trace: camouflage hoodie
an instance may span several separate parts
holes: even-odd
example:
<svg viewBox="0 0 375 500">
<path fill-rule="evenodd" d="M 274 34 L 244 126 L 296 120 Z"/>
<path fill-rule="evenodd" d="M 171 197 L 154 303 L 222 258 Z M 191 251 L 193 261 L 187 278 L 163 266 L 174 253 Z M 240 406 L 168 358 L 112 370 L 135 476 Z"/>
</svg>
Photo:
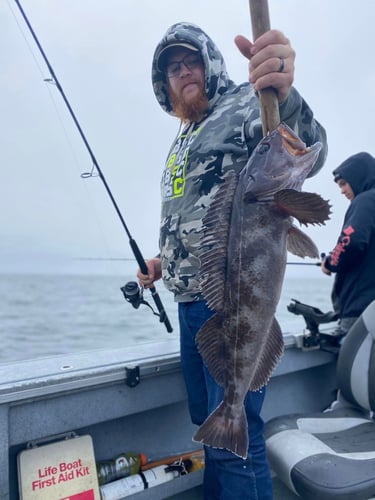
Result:
<svg viewBox="0 0 375 500">
<path fill-rule="evenodd" d="M 200 263 L 197 254 L 202 226 L 202 219 L 216 192 L 229 170 L 241 171 L 253 149 L 262 137 L 258 100 L 251 85 L 247 82 L 238 86 L 229 78 L 222 55 L 210 37 L 198 27 L 189 23 L 181 22 L 170 27 L 155 50 L 152 68 L 152 79 L 155 95 L 162 108 L 169 114 L 174 115 L 168 96 L 168 89 L 165 75 L 157 66 L 158 58 L 162 50 L 171 43 L 184 42 L 195 46 L 199 49 L 204 62 L 206 91 L 209 102 L 209 109 L 204 119 L 198 123 L 184 123 L 181 131 L 172 145 L 167 158 L 161 182 L 162 209 L 160 235 L 160 250 L 164 284 L 175 294 L 175 300 L 183 302 L 201 299 L 199 280 Z M 324 129 L 314 120 L 312 111 L 293 87 L 288 99 L 280 106 L 281 119 L 297 132 L 308 146 L 320 140 L 324 145 L 320 156 L 314 168 L 314 173 L 320 169 L 324 162 L 326 154 L 326 138 Z"/>
</svg>

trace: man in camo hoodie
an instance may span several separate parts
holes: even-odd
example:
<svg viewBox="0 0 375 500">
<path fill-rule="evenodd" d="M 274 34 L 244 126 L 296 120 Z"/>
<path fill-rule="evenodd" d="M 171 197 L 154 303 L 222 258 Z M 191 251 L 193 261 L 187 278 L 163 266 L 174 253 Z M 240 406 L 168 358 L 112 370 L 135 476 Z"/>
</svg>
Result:
<svg viewBox="0 0 375 500">
<path fill-rule="evenodd" d="M 180 119 L 180 130 L 168 153 L 161 182 L 162 204 L 160 235 L 160 256 L 147 261 L 148 275 L 143 275 L 139 270 L 137 275 L 141 284 L 146 287 L 162 277 L 166 287 L 173 293 L 179 309 L 181 360 L 188 395 L 189 409 L 193 423 L 200 425 L 222 400 L 223 390 L 213 379 L 203 363 L 195 344 L 195 336 L 205 321 L 213 314 L 201 296 L 199 249 L 203 218 L 218 188 L 229 171 L 241 171 L 255 147 L 263 136 L 257 91 L 272 86 L 277 91 L 281 120 L 294 129 L 308 146 L 319 140 L 324 146 L 311 174 L 315 174 L 323 165 L 327 151 L 325 131 L 314 118 L 311 110 L 293 86 L 295 53 L 288 40 L 281 32 L 272 30 L 263 35 L 253 44 L 241 35 L 234 39 L 240 51 L 249 61 L 249 81 L 238 86 L 229 78 L 222 55 L 210 37 L 198 27 L 183 21 L 170 27 L 155 50 L 152 67 L 152 79 L 154 91 L 159 104 L 167 113 Z M 205 447 L 204 495 L 206 500 L 249 499 L 268 500 L 272 498 L 272 488 L 263 435 L 263 423 L 260 413 L 265 393 L 265 388 L 257 392 L 249 392 L 245 402 L 250 444 L 247 460 L 243 459 L 226 450 Z"/>
</svg>

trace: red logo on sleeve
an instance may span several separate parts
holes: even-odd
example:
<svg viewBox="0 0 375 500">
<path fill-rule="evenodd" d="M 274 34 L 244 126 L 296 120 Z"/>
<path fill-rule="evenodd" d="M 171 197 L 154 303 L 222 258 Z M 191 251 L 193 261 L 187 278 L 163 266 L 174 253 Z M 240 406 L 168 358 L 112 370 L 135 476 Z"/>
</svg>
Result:
<svg viewBox="0 0 375 500">
<path fill-rule="evenodd" d="M 345 252 L 346 248 L 350 243 L 351 239 L 351 235 L 355 232 L 354 228 L 352 226 L 348 226 L 348 227 L 343 229 L 343 235 L 333 250 L 330 255 L 330 261 L 331 265 L 336 266 L 338 265 L 341 254 Z"/>
</svg>

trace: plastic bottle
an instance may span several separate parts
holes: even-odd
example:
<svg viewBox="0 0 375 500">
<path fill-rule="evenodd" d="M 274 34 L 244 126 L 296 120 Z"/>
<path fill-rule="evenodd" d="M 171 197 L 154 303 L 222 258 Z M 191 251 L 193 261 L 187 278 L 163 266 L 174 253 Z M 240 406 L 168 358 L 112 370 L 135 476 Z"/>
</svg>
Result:
<svg viewBox="0 0 375 500">
<path fill-rule="evenodd" d="M 202 454 L 196 454 L 192 455 L 190 459 L 191 465 L 187 469 L 189 473 L 194 472 L 201 469 L 204 469 L 205 465 L 205 458 L 204 453 L 200 453 Z"/>
<path fill-rule="evenodd" d="M 120 478 L 126 477 L 139 472 L 141 468 L 141 466 L 147 464 L 147 459 L 145 455 L 132 452 L 127 452 L 118 455 L 111 460 L 96 462 L 97 473 L 99 485 L 105 484 Z"/>
<path fill-rule="evenodd" d="M 119 500 L 130 495 L 173 479 L 179 476 L 179 472 L 175 470 L 168 471 L 168 465 L 161 465 L 142 472 L 104 485 L 100 487 L 100 491 L 102 500 Z"/>
</svg>

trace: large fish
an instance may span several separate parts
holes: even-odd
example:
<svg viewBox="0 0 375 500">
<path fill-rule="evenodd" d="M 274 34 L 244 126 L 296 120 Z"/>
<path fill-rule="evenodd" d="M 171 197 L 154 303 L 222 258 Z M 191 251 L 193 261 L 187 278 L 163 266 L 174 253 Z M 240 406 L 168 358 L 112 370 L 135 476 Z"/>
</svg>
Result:
<svg viewBox="0 0 375 500">
<path fill-rule="evenodd" d="M 202 292 L 209 306 L 216 312 L 202 327 L 197 336 L 198 348 L 211 374 L 224 389 L 223 401 L 200 427 L 194 436 L 195 440 L 214 447 L 227 449 L 246 459 L 249 444 L 244 399 L 249 390 L 256 391 L 266 384 L 283 352 L 283 341 L 281 329 L 274 315 L 280 296 L 286 264 L 287 250 L 301 257 L 319 258 L 318 250 L 310 238 L 292 224 L 292 216 L 304 224 L 321 224 L 329 218 L 330 205 L 317 194 L 300 192 L 303 183 L 314 164 L 322 147 L 319 142 L 308 148 L 287 125 L 281 124 L 276 130 L 262 139 L 239 176 L 234 173 L 226 177 L 203 221 L 204 225 L 201 256 Z"/>
</svg>

